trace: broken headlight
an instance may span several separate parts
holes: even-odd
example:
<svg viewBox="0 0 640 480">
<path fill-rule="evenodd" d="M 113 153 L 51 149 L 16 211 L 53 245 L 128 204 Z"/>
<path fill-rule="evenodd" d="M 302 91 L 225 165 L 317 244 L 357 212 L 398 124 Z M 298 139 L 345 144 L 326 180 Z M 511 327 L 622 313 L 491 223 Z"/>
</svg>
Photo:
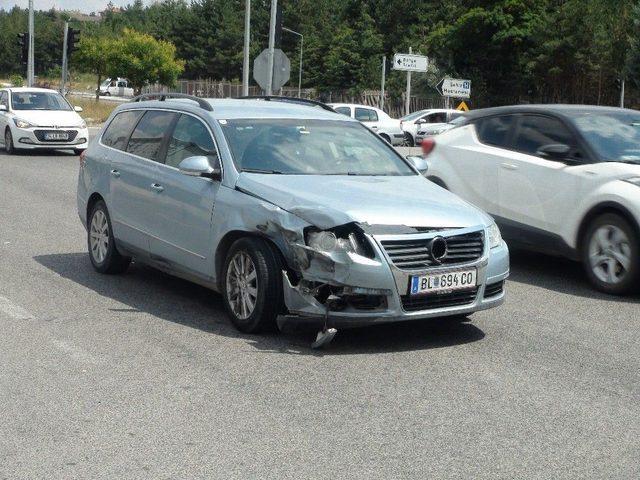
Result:
<svg viewBox="0 0 640 480">
<path fill-rule="evenodd" d="M 350 229 L 345 227 L 328 230 L 319 230 L 311 229 L 307 230 L 305 237 L 307 246 L 316 251 L 329 254 L 334 253 L 353 253 L 370 258 L 374 258 L 374 253 L 369 243 L 363 234 L 354 228 Z"/>
</svg>

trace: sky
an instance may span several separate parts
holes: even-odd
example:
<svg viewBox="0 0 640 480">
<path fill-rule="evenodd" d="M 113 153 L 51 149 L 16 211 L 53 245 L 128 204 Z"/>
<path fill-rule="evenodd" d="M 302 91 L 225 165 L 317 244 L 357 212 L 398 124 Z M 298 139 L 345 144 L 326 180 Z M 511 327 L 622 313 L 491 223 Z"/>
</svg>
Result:
<svg viewBox="0 0 640 480">
<path fill-rule="evenodd" d="M 35 10 L 48 10 L 54 7 L 61 10 L 78 10 L 86 13 L 103 11 L 110 0 L 33 0 Z M 22 8 L 28 7 L 28 0 L 0 0 L 0 9 L 10 10 L 16 4 Z M 115 6 L 123 6 L 134 2 L 133 0 L 111 0 Z M 150 0 L 142 0 L 146 4 L 150 3 Z"/>
</svg>

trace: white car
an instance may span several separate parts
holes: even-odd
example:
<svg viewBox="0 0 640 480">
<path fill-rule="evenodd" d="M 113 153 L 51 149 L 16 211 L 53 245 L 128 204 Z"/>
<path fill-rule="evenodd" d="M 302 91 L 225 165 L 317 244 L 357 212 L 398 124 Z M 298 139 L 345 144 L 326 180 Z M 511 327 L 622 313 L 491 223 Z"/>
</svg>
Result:
<svg viewBox="0 0 640 480">
<path fill-rule="evenodd" d="M 83 111 L 81 107 L 72 107 L 66 99 L 56 91 L 47 89 L 33 88 L 6 88 L 0 90 L 0 129 L 4 150 L 10 154 L 17 150 L 52 149 L 70 149 L 79 154 L 87 148 L 89 139 L 87 125 L 77 112 Z"/>
<path fill-rule="evenodd" d="M 454 109 L 425 109 L 410 114 L 400 118 L 401 127 L 405 134 L 408 143 L 411 147 L 416 144 L 420 144 L 421 139 L 417 138 L 419 132 L 427 129 L 432 130 L 441 127 L 446 128 L 447 123 L 460 116 L 463 113 Z"/>
<path fill-rule="evenodd" d="M 99 90 L 99 94 L 105 96 L 109 96 L 132 97 L 134 94 L 134 89 L 129 86 L 127 79 L 118 77 L 114 79 L 108 78 L 101 83 Z"/>
<path fill-rule="evenodd" d="M 429 165 L 428 178 L 493 215 L 508 243 L 529 249 L 568 257 L 582 262 L 588 277 L 595 287 L 607 293 L 624 294 L 640 287 L 640 111 L 605 107 L 553 105 L 523 105 L 479 110 L 467 114 L 466 124 L 429 139 L 423 146 Z"/>
<path fill-rule="evenodd" d="M 405 139 L 404 133 L 400 125 L 400 121 L 392 118 L 383 111 L 377 108 L 364 105 L 339 103 L 329 104 L 336 112 L 358 120 L 385 140 L 395 146 L 403 144 Z"/>
</svg>

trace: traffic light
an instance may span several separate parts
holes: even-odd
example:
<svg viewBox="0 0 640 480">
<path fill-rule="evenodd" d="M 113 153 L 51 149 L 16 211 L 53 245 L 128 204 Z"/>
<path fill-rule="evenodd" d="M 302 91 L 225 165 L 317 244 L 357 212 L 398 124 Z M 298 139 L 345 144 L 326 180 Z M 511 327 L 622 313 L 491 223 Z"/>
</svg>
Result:
<svg viewBox="0 0 640 480">
<path fill-rule="evenodd" d="M 69 56 L 73 51 L 77 50 L 77 44 L 80 38 L 80 30 L 69 27 L 67 35 L 67 48 Z"/>
<path fill-rule="evenodd" d="M 277 6 L 275 26 L 275 48 L 281 48 L 282 30 L 282 4 L 278 2 Z"/>
<path fill-rule="evenodd" d="M 29 42 L 29 33 L 25 32 L 23 33 L 18 33 L 17 36 L 18 38 L 17 43 L 21 48 L 21 61 L 25 66 L 28 62 Z"/>
</svg>

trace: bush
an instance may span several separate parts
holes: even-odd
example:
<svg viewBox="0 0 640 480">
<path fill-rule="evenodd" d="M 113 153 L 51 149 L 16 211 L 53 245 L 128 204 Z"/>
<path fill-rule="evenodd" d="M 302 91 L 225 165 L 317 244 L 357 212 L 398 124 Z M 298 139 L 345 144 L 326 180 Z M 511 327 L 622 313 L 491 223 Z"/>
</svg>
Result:
<svg viewBox="0 0 640 480">
<path fill-rule="evenodd" d="M 10 78 L 10 83 L 15 87 L 20 87 L 24 86 L 24 80 L 22 76 L 15 74 L 17 75 L 12 75 Z"/>
</svg>

